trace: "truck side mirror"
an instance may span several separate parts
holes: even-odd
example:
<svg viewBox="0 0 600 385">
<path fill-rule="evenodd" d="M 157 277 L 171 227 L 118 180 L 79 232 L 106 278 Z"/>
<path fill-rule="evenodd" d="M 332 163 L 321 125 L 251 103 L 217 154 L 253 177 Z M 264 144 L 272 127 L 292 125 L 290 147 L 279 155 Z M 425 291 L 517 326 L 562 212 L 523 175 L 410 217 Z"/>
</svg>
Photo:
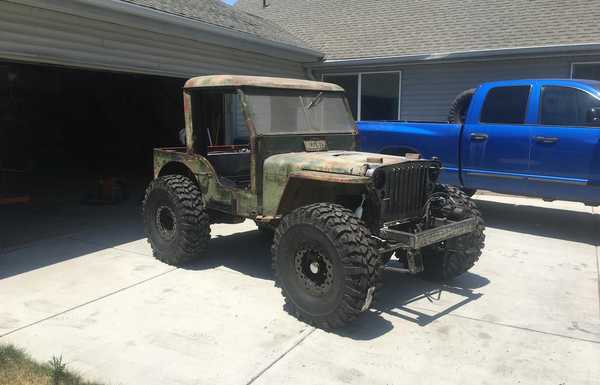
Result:
<svg viewBox="0 0 600 385">
<path fill-rule="evenodd" d="M 587 111 L 586 118 L 586 123 L 587 123 L 594 126 L 600 126 L 600 107 L 592 107 Z"/>
</svg>

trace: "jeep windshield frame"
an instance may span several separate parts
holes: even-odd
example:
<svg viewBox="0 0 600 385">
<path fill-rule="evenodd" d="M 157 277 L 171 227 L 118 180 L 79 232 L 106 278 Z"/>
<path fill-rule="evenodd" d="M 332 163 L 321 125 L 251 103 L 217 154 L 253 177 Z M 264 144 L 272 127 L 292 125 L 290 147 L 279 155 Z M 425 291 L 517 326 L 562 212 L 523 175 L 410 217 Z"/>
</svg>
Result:
<svg viewBox="0 0 600 385">
<path fill-rule="evenodd" d="M 343 92 L 331 91 L 265 88 L 259 87 L 244 87 L 242 91 L 246 100 L 248 111 L 257 135 L 275 135 L 298 134 L 318 135 L 325 134 L 356 133 L 356 126 L 350 108 Z"/>
</svg>

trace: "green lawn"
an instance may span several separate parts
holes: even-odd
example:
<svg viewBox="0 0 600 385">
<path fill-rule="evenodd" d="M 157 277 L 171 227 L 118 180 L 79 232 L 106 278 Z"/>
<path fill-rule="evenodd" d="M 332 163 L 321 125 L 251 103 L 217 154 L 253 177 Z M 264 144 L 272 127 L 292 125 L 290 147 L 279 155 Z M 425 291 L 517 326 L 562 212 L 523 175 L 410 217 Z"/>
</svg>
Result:
<svg viewBox="0 0 600 385">
<path fill-rule="evenodd" d="M 4 345 L 0 344 L 0 385 L 103 385 L 98 383 L 83 381 L 80 376 L 68 370 L 67 366 L 61 357 L 54 357 L 45 363 L 39 363 L 32 360 L 30 356 L 23 351 L 10 345 Z"/>
</svg>

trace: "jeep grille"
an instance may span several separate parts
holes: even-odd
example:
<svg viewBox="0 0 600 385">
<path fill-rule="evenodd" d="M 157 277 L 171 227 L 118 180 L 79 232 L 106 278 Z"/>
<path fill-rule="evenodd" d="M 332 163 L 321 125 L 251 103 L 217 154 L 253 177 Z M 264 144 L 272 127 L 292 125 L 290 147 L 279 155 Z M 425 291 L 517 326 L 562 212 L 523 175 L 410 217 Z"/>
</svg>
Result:
<svg viewBox="0 0 600 385">
<path fill-rule="evenodd" d="M 385 184 L 382 189 L 383 195 L 381 209 L 381 218 L 384 223 L 395 221 L 402 221 L 422 216 L 424 206 L 428 196 L 431 192 L 433 185 L 430 179 L 430 170 L 440 166 L 435 162 L 419 161 L 408 162 L 384 168 L 385 178 Z"/>
</svg>

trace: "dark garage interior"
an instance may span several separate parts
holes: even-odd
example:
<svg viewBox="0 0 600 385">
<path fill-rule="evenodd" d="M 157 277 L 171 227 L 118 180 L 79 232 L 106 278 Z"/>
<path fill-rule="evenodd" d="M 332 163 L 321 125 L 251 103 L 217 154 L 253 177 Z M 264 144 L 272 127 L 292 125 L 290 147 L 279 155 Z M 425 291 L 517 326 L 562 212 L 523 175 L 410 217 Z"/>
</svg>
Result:
<svg viewBox="0 0 600 385">
<path fill-rule="evenodd" d="M 85 223 L 93 221 L 93 212 L 106 212 L 106 206 L 139 207 L 145 186 L 152 177 L 152 151 L 154 147 L 178 145 L 178 132 L 184 125 L 181 90 L 185 79 L 108 72 L 29 64 L 0 62 L 0 250 L 48 236 L 54 236 L 69 231 L 69 226 L 54 226 L 61 218 L 68 224 L 74 217 L 83 218 Z M 73 221 L 72 227 L 81 225 Z"/>
</svg>

